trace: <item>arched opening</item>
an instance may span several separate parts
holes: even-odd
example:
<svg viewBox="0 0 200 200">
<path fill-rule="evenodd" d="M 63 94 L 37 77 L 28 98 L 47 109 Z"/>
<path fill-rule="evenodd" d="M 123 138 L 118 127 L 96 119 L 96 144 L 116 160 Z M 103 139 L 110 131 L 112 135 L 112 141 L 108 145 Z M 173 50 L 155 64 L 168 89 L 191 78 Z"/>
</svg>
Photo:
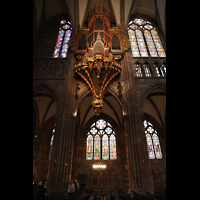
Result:
<svg viewBox="0 0 200 200">
<path fill-rule="evenodd" d="M 143 108 L 144 117 L 143 121 L 144 129 L 144 136 L 146 139 L 146 141 L 147 151 L 148 156 L 151 167 L 154 184 L 155 192 L 159 193 L 160 192 L 165 192 L 166 188 L 166 130 L 165 132 L 166 126 L 166 91 L 165 89 L 160 87 L 155 87 L 157 88 L 152 89 L 147 95 L 144 101 Z"/>
<path fill-rule="evenodd" d="M 51 154 L 53 147 L 52 139 L 52 135 L 55 135 L 55 131 L 56 123 L 55 119 L 56 111 L 56 102 L 55 100 L 50 93 L 43 89 L 38 89 L 33 95 L 33 179 L 36 184 L 43 180 L 48 178 L 49 163 L 50 163 Z"/>
<path fill-rule="evenodd" d="M 77 121 L 75 134 L 73 162 L 72 179 L 78 179 L 80 184 L 85 184 L 86 188 L 93 189 L 93 192 L 101 192 L 101 191 L 110 193 L 112 189 L 112 191 L 118 192 L 118 190 L 126 190 L 128 183 L 127 178 L 127 172 L 126 168 L 127 164 L 125 137 L 123 130 L 122 123 L 122 111 L 121 107 L 118 102 L 114 96 L 107 92 L 104 97 L 104 106 L 100 115 L 96 116 L 91 105 L 90 96 L 86 96 L 82 101 L 79 106 L 77 117 Z M 105 166 L 105 168 L 92 167 L 93 165 L 98 166 Z"/>
</svg>

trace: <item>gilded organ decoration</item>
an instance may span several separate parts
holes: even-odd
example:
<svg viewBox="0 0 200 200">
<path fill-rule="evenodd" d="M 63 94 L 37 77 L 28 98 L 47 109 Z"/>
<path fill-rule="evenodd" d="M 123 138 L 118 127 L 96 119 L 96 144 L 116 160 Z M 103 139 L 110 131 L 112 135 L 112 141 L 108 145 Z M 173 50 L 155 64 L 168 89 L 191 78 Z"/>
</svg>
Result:
<svg viewBox="0 0 200 200">
<path fill-rule="evenodd" d="M 81 27 L 77 35 L 71 38 L 70 49 L 74 51 L 77 61 L 74 65 L 74 69 L 76 76 L 80 76 L 88 85 L 93 96 L 92 106 L 97 116 L 100 114 L 103 107 L 103 98 L 106 91 L 107 85 L 115 78 L 119 77 L 121 70 L 121 65 L 120 61 L 123 56 L 123 53 L 129 49 L 130 45 L 130 40 L 121 33 L 119 28 L 111 26 L 110 20 L 107 11 L 98 7 L 93 13 L 89 13 L 89 18 L 87 26 Z"/>
</svg>

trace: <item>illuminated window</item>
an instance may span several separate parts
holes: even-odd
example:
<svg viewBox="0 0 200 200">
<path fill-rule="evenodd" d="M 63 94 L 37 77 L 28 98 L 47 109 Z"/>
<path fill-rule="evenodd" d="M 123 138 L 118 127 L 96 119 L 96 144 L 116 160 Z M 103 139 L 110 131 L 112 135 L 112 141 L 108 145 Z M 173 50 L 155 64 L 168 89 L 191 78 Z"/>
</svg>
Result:
<svg viewBox="0 0 200 200">
<path fill-rule="evenodd" d="M 117 158 L 116 151 L 116 140 L 114 135 L 113 133 L 110 137 L 110 158 L 111 160 L 115 160 Z"/>
<path fill-rule="evenodd" d="M 157 77 L 165 77 L 166 75 L 166 65 L 165 64 L 161 64 L 163 65 L 159 67 L 157 64 L 154 64 L 154 67 L 156 74 Z"/>
<path fill-rule="evenodd" d="M 144 120 L 145 136 L 146 134 L 147 147 L 148 151 L 149 159 L 162 159 L 162 154 L 159 140 L 157 131 L 154 129 L 153 125 L 149 122 L 146 121 L 148 120 Z"/>
<path fill-rule="evenodd" d="M 104 160 L 108 160 L 109 159 L 109 155 L 108 142 L 108 137 L 105 133 L 102 139 L 102 159 Z"/>
<path fill-rule="evenodd" d="M 130 22 L 128 25 L 128 31 L 129 39 L 131 43 L 132 56 L 135 57 L 149 57 L 147 56 L 156 57 L 166 57 L 166 55 L 162 45 L 160 39 L 156 30 L 149 21 L 146 21 L 140 18 L 136 18 L 135 20 Z M 148 46 L 148 48 L 149 53 L 147 52 L 147 48 Z M 146 39 L 146 45 L 145 41 Z M 146 46 L 147 43 L 147 46 L 146 48 Z"/>
<path fill-rule="evenodd" d="M 52 57 L 54 58 L 58 58 L 58 57 L 62 58 L 66 58 L 68 50 L 69 44 L 70 39 L 72 30 L 71 25 L 71 24 L 68 20 L 68 22 L 65 20 L 61 20 L 60 27 L 57 40 L 55 47 L 54 52 Z"/>
<path fill-rule="evenodd" d="M 117 159 L 116 144 L 116 140 L 115 133 L 112 128 L 112 127 L 108 121 L 107 123 L 104 119 L 100 119 L 91 125 L 91 126 L 89 131 L 87 135 L 86 150 L 86 159 L 89 160 L 111 160 L 115 160 Z"/>
<path fill-rule="evenodd" d="M 146 77 L 151 77 L 151 75 L 150 68 L 145 64 L 143 65 L 145 74 Z"/>
<path fill-rule="evenodd" d="M 53 146 L 54 136 L 55 132 L 55 128 L 52 129 L 52 134 L 50 142 L 50 146 L 49 155 L 49 161 L 51 159 L 51 155 Z"/>
<path fill-rule="evenodd" d="M 142 77 L 142 70 L 140 66 L 136 64 L 135 67 L 135 76 L 138 77 Z"/>
<path fill-rule="evenodd" d="M 92 160 L 93 156 L 93 139 L 92 135 L 89 135 L 87 138 L 87 146 L 86 153 L 86 157 L 88 160 Z"/>
</svg>

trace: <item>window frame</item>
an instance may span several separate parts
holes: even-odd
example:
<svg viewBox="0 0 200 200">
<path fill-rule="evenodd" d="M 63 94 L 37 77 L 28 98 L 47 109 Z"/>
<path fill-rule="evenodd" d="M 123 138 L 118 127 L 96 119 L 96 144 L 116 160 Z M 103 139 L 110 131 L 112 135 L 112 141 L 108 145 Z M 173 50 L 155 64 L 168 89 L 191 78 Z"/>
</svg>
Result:
<svg viewBox="0 0 200 200">
<path fill-rule="evenodd" d="M 52 57 L 53 58 L 67 58 L 67 51 L 68 53 L 70 38 L 71 40 L 72 30 L 71 23 L 68 21 L 62 19 L 60 23 L 60 26 L 57 39 L 56 42 L 56 43 Z M 60 36 L 61 32 L 63 32 L 63 35 Z M 60 44 L 58 44 L 59 42 L 60 40 Z M 66 54 L 64 57 L 64 53 Z"/>
<path fill-rule="evenodd" d="M 146 57 L 161 58 L 161 57 L 165 58 L 166 56 L 165 49 L 164 49 L 158 33 L 158 32 L 151 22 L 143 20 L 142 18 L 135 18 L 134 20 L 129 22 L 127 30 L 128 32 L 128 36 L 131 43 L 130 33 L 129 35 L 129 33 L 131 29 L 134 33 L 134 34 L 136 41 L 139 54 L 139 56 L 134 56 L 132 42 L 131 45 L 131 49 L 132 55 L 133 57 L 142 58 Z M 147 51 L 148 56 L 142 56 L 140 51 L 138 39 L 138 38 L 135 31 L 140 30 L 143 36 L 143 40 Z M 152 33 L 152 31 L 156 33 L 158 41 L 157 41 Z M 145 31 L 148 31 L 148 34 L 150 38 L 150 40 L 147 39 L 147 37 L 145 33 Z M 153 56 L 152 57 L 153 52 L 149 50 L 153 49 L 154 48 L 155 50 L 155 52 Z M 163 51 L 163 56 L 161 52 L 160 54 L 159 48 L 160 49 Z M 152 46 L 153 48 L 151 48 L 149 41 L 153 44 Z M 161 48 L 158 47 L 158 42 L 159 44 Z"/>
<path fill-rule="evenodd" d="M 161 160 L 163 158 L 160 142 L 158 134 L 151 122 L 150 122 L 145 119 L 143 122 L 144 129 L 146 142 L 147 142 L 148 155 L 149 159 L 154 159 Z M 150 145 L 148 144 L 147 137 L 149 134 L 150 138 L 151 139 L 149 139 L 152 146 L 153 152 L 154 155 L 150 155 L 149 152 L 149 147 Z M 158 142 L 159 147 L 156 148 L 159 149 L 160 153 L 160 156 L 158 156 L 158 151 L 155 150 L 156 147 L 155 144 L 156 143 L 154 139 L 154 135 L 156 135 Z"/>
<path fill-rule="evenodd" d="M 86 160 L 100 160 L 104 161 L 109 160 L 117 160 L 117 143 L 115 131 L 113 129 L 112 125 L 107 121 L 103 119 L 99 119 L 91 125 L 89 130 L 87 134 L 86 141 Z M 88 159 L 87 154 L 87 150 L 88 146 L 87 141 L 88 141 L 88 137 L 91 137 L 92 135 L 93 141 L 93 151 L 92 153 L 93 155 L 91 159 Z M 97 135 L 100 137 L 100 157 L 99 159 L 95 159 L 95 139 Z M 110 139 L 112 135 L 114 136 L 115 148 L 116 158 L 112 159 L 111 157 L 111 153 L 110 149 L 111 145 L 110 145 L 111 140 Z M 107 149 L 108 159 L 104 159 L 103 156 L 103 139 L 106 134 L 107 138 Z M 104 123 L 100 123 L 99 124 L 100 120 L 104 120 L 102 121 L 107 123 L 106 124 Z"/>
</svg>

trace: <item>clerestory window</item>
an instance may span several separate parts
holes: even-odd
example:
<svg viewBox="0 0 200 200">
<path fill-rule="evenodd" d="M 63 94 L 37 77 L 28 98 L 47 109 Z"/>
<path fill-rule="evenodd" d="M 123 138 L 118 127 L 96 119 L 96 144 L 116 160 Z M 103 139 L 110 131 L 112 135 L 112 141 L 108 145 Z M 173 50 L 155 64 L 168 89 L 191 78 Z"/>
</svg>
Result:
<svg viewBox="0 0 200 200">
<path fill-rule="evenodd" d="M 166 57 L 166 55 L 162 45 L 160 39 L 156 30 L 149 21 L 146 21 L 140 18 L 136 18 L 135 20 L 130 22 L 128 25 L 128 31 L 129 39 L 131 43 L 132 56 L 135 57 Z"/>
<path fill-rule="evenodd" d="M 71 24 L 68 20 L 68 22 L 65 20 L 61 20 L 60 25 L 57 41 L 55 47 L 54 52 L 52 57 L 54 58 L 58 58 L 58 57 L 62 58 L 66 58 L 67 56 L 68 49 L 69 47 L 69 43 L 72 31 Z"/>
</svg>

